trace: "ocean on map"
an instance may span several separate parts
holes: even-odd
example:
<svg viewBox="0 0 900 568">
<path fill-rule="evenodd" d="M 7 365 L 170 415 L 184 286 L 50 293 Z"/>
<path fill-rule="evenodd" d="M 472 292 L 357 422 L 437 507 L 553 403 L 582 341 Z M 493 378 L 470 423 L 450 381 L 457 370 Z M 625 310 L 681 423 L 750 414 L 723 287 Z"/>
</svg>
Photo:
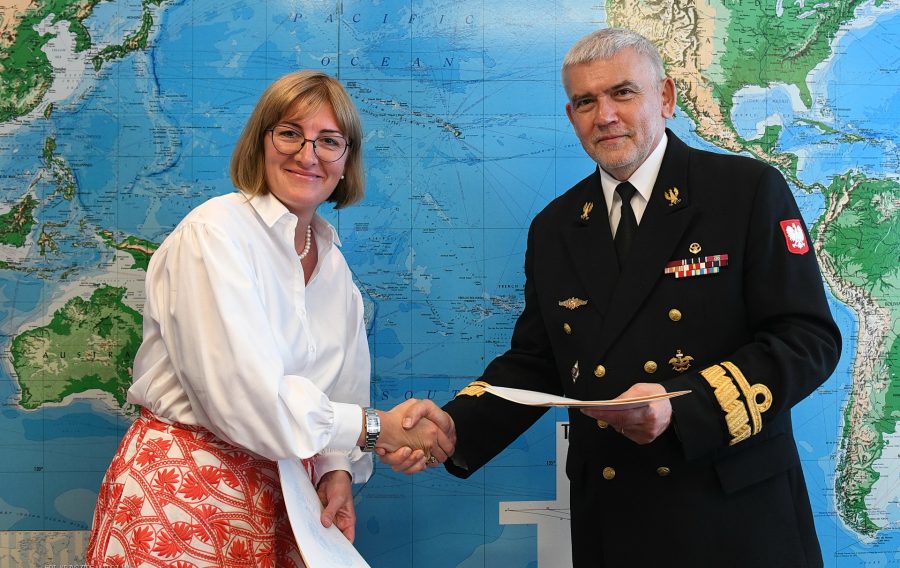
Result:
<svg viewBox="0 0 900 568">
<path fill-rule="evenodd" d="M 42 167 L 40 155 L 48 135 L 56 137 L 59 156 L 83 156 L 84 133 L 90 133 L 93 161 L 73 163 L 81 193 L 71 207 L 95 220 L 110 219 L 111 228 L 159 242 L 193 204 L 231 189 L 224 165 L 254 98 L 271 78 L 297 67 L 311 66 L 336 49 L 326 32 L 299 18 L 286 18 L 287 4 L 234 2 L 225 4 L 176 1 L 162 10 L 153 49 L 104 66 L 87 95 L 58 103 L 52 121 L 32 121 L 0 136 L 0 172 L 25 189 Z M 740 92 L 732 116 L 739 133 L 750 140 L 771 123 L 784 127 L 776 150 L 800 155 L 799 180 L 805 185 L 826 184 L 851 163 L 870 176 L 898 177 L 897 149 L 900 145 L 899 15 L 895 8 L 872 25 L 848 29 L 836 44 L 836 55 L 809 77 L 814 106 L 803 108 L 796 88 L 779 85 Z M 537 540 L 534 527 L 497 525 L 501 489 L 523 501 L 554 498 L 554 469 L 534 460 L 555 457 L 553 440 L 522 438 L 497 460 L 533 472 L 511 483 L 483 471 L 465 484 L 445 474 L 411 481 L 382 470 L 357 492 L 361 549 L 366 556 L 401 566 L 416 553 L 416 565 L 451 566 L 450 561 L 431 554 L 441 542 L 470 554 L 468 566 L 495 546 L 516 551 L 508 566 L 531 565 Z M 4 440 L 0 490 L 0 530 L 85 530 L 90 526 L 96 488 L 129 421 L 102 400 L 85 398 L 28 412 L 18 407 L 16 382 L 5 364 L 0 369 L 0 431 Z M 852 311 L 829 296 L 829 301 L 846 341 L 837 371 L 813 396 L 794 408 L 794 425 L 827 568 L 890 567 L 900 562 L 897 501 L 892 504 L 894 526 L 869 544 L 843 524 L 835 506 L 834 475 L 853 358 L 857 321 Z M 24 272 L 0 272 L 0 317 L 8 334 L 36 318 L 60 288 L 58 282 Z M 556 84 L 556 95 L 542 91 L 542 98 L 559 104 L 547 111 L 557 118 L 546 136 L 565 145 L 554 158 L 558 164 L 574 165 L 531 200 L 549 200 L 591 168 L 567 124 Z M 508 74 L 520 51 L 502 42 L 522 39 L 498 29 L 497 43 L 486 47 L 480 35 L 449 47 L 468 57 L 484 57 L 486 73 Z M 86 23 L 100 42 L 118 37 L 140 16 L 140 3 L 99 3 Z M 368 125 L 385 126 L 372 111 L 389 111 L 409 90 L 409 69 L 392 70 L 395 80 L 363 107 Z M 550 37 L 528 38 L 528 42 L 545 41 L 543 52 L 551 53 L 606 18 L 602 7 L 589 19 L 576 20 Z M 526 85 L 535 61 L 520 59 L 513 78 L 522 83 L 507 103 L 524 115 L 533 112 L 536 96 Z M 373 153 L 369 165 L 374 189 L 368 203 L 384 199 L 397 172 L 394 163 Z M 41 261 L 97 266 L 100 251 L 76 246 L 72 238 L 63 242 L 64 254 Z M 688 144 L 713 151 L 722 151 L 697 136 L 693 125 L 681 111 L 669 126 Z M 812 225 L 822 212 L 822 195 L 794 188 L 805 221 Z M 344 35 L 342 49 L 355 40 L 354 53 L 366 54 L 367 44 L 382 27 L 378 19 L 356 29 L 364 39 Z M 410 354 L 397 338 L 390 348 L 379 351 L 381 368 Z M 386 300 L 377 307 L 383 314 L 396 303 L 397 319 L 409 320 L 420 306 Z M 447 369 L 446 361 L 417 350 L 415 368 Z M 354 267 L 375 254 L 353 244 L 352 237 L 344 240 Z M 63 224 L 70 216 L 63 203 L 42 212 L 42 220 Z M 432 513 L 451 509 L 456 517 L 448 526 L 465 529 L 448 535 Z M 447 377 L 418 378 L 415 388 L 446 390 Z M 525 136 L 505 138 L 505 144 L 520 143 L 524 154 L 535 147 L 532 128 Z M 407 528 L 405 514 L 414 515 L 413 530 L 402 543 L 385 541 Z M 464 171 L 478 156 L 447 163 L 444 171 Z M 393 256 L 389 264 L 381 259 L 383 278 L 397 279 L 389 268 L 407 261 Z M 384 34 L 400 54 L 412 40 L 399 41 L 393 28 Z M 35 194 L 45 198 L 54 189 L 48 179 L 34 183 Z M 411 380 L 378 404 L 399 403 Z M 413 497 L 421 507 L 417 513 L 398 513 L 397 503 L 411 504 Z M 554 431 L 550 414 L 534 428 L 539 433 Z M 558 70 L 542 68 L 542 81 L 556 83 Z M 509 217 L 527 225 L 528 207 Z M 378 332 L 382 342 L 399 336 L 390 328 Z M 506 261 L 518 271 L 522 260 L 518 252 Z M 441 83 L 436 79 L 421 85 L 424 95 Z M 433 49 L 448 47 L 431 38 L 421 44 Z M 464 85 L 456 84 L 454 95 L 465 101 Z M 451 316 L 441 313 L 439 325 L 451 325 Z M 472 353 L 484 351 L 482 344 L 472 341 Z M 453 364 L 474 367 L 478 358 Z M 4 202 L 20 199 L 22 195 L 2 195 Z M 415 260 L 426 263 L 432 250 Z M 12 337 L 1 336 L 6 351 Z M 473 140 L 479 125 L 469 124 Z"/>
<path fill-rule="evenodd" d="M 767 89 L 747 89 L 737 98 L 732 117 L 739 133 L 749 139 L 757 138 L 767 124 L 779 124 L 784 128 L 776 150 L 801 155 L 799 178 L 803 183 L 828 185 L 833 176 L 844 174 L 850 166 L 871 177 L 898 179 L 897 149 L 900 144 L 900 66 L 895 65 L 900 59 L 900 12 L 881 14 L 873 26 L 849 28 L 835 44 L 835 55 L 812 74 L 809 81 L 814 105 L 808 109 L 803 107 L 795 87 L 774 85 Z M 834 480 L 845 407 L 851 382 L 851 369 L 855 354 L 854 344 L 858 322 L 853 311 L 831 297 L 829 301 L 844 338 L 844 351 L 835 373 L 814 395 L 797 406 L 793 413 L 795 433 L 814 510 L 816 526 L 827 567 L 871 567 L 894 566 L 900 559 L 900 494 L 894 494 L 892 503 L 888 505 L 888 522 L 893 524 L 866 543 L 843 523 L 837 511 Z M 807 224 L 814 223 L 824 203 L 821 195 L 797 191 L 796 196 Z"/>
</svg>

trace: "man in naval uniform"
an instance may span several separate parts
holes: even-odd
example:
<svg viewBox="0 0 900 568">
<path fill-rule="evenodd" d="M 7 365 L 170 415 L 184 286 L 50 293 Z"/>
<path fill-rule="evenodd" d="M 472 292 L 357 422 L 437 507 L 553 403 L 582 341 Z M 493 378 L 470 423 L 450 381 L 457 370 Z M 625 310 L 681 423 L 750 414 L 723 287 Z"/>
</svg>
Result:
<svg viewBox="0 0 900 568">
<path fill-rule="evenodd" d="M 568 98 L 566 112 L 584 148 L 600 167 L 537 214 L 530 228 L 525 259 L 525 307 L 515 327 L 509 350 L 490 363 L 484 374 L 444 407 L 452 422 L 425 400 L 408 417 L 427 415 L 457 430 L 456 453 L 445 465 L 452 474 L 466 478 L 508 446 L 546 411 L 513 403 L 484 392 L 485 385 L 516 387 L 589 401 L 687 390 L 691 393 L 627 411 L 570 410 L 569 451 L 565 470 L 570 480 L 573 559 L 575 567 L 637 567 L 661 565 L 708 567 L 802 567 L 823 565 L 791 423 L 791 408 L 821 385 L 837 365 L 841 345 L 839 332 L 829 311 L 817 262 L 800 212 L 781 173 L 758 160 L 691 149 L 664 126 L 675 110 L 675 89 L 654 46 L 639 34 L 620 29 L 602 29 L 582 39 L 566 54 L 561 75 Z M 408 466 L 410 452 L 384 457 L 400 471 Z"/>
</svg>

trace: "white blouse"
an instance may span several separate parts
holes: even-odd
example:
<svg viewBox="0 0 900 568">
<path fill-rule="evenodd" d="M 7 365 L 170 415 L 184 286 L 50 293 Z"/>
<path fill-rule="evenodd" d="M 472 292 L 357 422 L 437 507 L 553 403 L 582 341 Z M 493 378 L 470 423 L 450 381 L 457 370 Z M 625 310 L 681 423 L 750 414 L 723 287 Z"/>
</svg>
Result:
<svg viewBox="0 0 900 568">
<path fill-rule="evenodd" d="M 146 407 L 163 420 L 205 427 L 221 438 L 271 460 L 314 457 L 318 476 L 339 468 L 351 472 L 354 482 L 366 481 L 372 472 L 372 458 L 356 446 L 362 427 L 361 406 L 369 406 L 370 359 L 363 319 L 364 304 L 341 252 L 335 229 L 317 214 L 312 221 L 318 250 L 318 265 L 307 284 L 293 243 L 297 218 L 271 194 L 253 197 L 237 192 L 209 200 L 192 211 L 154 253 L 147 272 L 142 344 L 135 359 L 133 384 L 128 393 L 128 401 Z"/>
</svg>

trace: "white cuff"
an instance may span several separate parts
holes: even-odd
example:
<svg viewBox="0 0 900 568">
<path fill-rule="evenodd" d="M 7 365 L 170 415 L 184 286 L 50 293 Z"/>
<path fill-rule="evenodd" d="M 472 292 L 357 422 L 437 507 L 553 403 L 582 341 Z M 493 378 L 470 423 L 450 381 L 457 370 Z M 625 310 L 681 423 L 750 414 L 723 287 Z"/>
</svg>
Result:
<svg viewBox="0 0 900 568">
<path fill-rule="evenodd" d="M 331 442 L 328 444 L 328 448 L 346 451 L 353 449 L 357 446 L 363 427 L 363 409 L 359 405 L 343 403 L 332 402 L 333 410 L 334 414 L 333 418 Z"/>
<path fill-rule="evenodd" d="M 341 470 L 351 472 L 351 462 L 349 454 L 345 452 L 325 450 L 323 453 L 318 454 L 315 458 L 315 469 L 317 480 L 321 480 L 327 473 L 334 471 Z"/>
</svg>

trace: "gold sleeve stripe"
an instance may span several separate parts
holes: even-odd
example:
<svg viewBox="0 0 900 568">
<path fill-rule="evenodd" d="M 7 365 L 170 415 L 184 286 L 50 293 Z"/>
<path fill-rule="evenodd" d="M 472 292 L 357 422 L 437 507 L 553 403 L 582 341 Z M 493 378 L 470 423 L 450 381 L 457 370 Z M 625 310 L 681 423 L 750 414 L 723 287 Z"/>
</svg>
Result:
<svg viewBox="0 0 900 568">
<path fill-rule="evenodd" d="M 740 394 L 731 379 L 719 364 L 702 370 L 701 374 L 714 390 L 716 398 L 725 414 L 725 419 L 728 430 L 732 437 L 728 445 L 734 445 L 750 437 L 752 433 L 746 408 L 740 400 Z"/>
<path fill-rule="evenodd" d="M 764 384 L 760 383 L 751 386 L 743 374 L 736 365 L 728 361 L 722 362 L 722 364 L 731 374 L 743 393 L 746 404 L 753 422 L 753 433 L 754 435 L 760 432 L 762 427 L 762 418 L 761 414 L 770 408 L 773 401 L 771 391 Z M 759 395 L 762 395 L 762 400 L 759 402 Z"/>
<path fill-rule="evenodd" d="M 489 384 L 481 381 L 474 381 L 459 391 L 459 393 L 455 396 L 470 396 L 479 397 L 483 395 L 486 391 L 485 390 L 486 387 L 490 386 Z"/>
</svg>

